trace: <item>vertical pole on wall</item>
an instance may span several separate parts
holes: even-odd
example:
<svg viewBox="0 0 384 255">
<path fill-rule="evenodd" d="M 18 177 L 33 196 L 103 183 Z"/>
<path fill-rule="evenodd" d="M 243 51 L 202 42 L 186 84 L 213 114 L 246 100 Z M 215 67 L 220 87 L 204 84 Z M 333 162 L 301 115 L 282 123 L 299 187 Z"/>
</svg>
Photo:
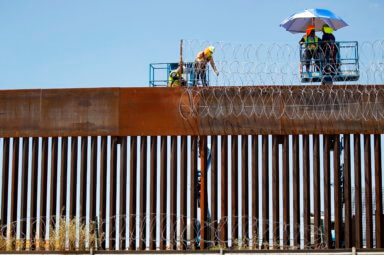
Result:
<svg viewBox="0 0 384 255">
<path fill-rule="evenodd" d="M 117 175 L 117 137 L 111 137 L 110 150 L 110 166 L 109 199 L 109 242 L 108 249 L 111 250 L 115 250 L 116 248 L 116 214 L 117 216 L 116 210 L 117 206 L 116 205 L 117 183 L 117 179 L 116 181 Z"/>
<path fill-rule="evenodd" d="M 280 240 L 280 235 L 279 226 L 280 224 L 279 209 L 279 165 L 278 136 L 273 134 L 272 139 L 272 214 L 273 222 L 272 226 L 273 230 L 273 242 L 274 248 L 278 249 Z"/>
<path fill-rule="evenodd" d="M 284 225 L 283 230 L 283 244 L 284 250 L 288 248 L 290 244 L 290 190 L 289 186 L 290 184 L 289 161 L 289 138 L 287 135 L 283 137 L 283 171 L 283 221 Z"/>
<path fill-rule="evenodd" d="M 46 224 L 47 220 L 48 220 L 46 216 L 47 200 L 47 187 L 48 165 L 48 139 L 49 138 L 45 137 L 42 140 L 42 145 L 41 166 L 41 179 L 40 186 L 41 184 L 40 203 L 40 227 L 39 231 L 40 237 L 39 243 L 40 245 L 39 249 L 41 250 L 45 249 L 44 244 L 44 236 L 48 237 L 46 231 Z"/>
<path fill-rule="evenodd" d="M 57 182 L 58 160 L 58 139 L 57 137 L 53 137 L 51 141 L 52 141 L 51 146 L 51 161 L 50 192 L 50 202 L 49 213 L 50 217 L 49 226 L 53 229 L 55 229 L 56 223 L 56 216 L 57 216 L 56 212 L 57 190 Z M 52 238 L 55 234 L 51 233 L 49 238 Z"/>
<path fill-rule="evenodd" d="M 91 139 L 91 146 L 90 151 L 91 149 L 90 160 L 90 188 L 89 205 L 88 209 L 89 215 L 89 222 L 90 226 L 93 231 L 96 231 L 96 224 L 97 216 L 96 218 L 97 212 L 96 206 L 97 194 L 97 157 L 98 143 L 98 139 L 96 136 L 92 136 Z"/>
<path fill-rule="evenodd" d="M 21 195 L 20 216 L 20 238 L 25 242 L 23 242 L 16 248 L 22 249 L 26 248 L 24 246 L 26 240 L 27 220 L 27 206 L 28 200 L 27 196 L 28 190 L 27 184 L 28 186 L 28 171 L 29 159 L 28 161 L 29 155 L 29 138 L 27 137 L 23 137 L 22 158 L 22 167 L 21 188 Z"/>
<path fill-rule="evenodd" d="M 208 204 L 207 197 L 208 199 L 207 188 L 207 153 L 208 155 L 207 148 L 207 137 L 205 136 L 201 136 L 200 139 L 201 143 L 200 144 L 200 162 L 201 166 L 200 197 L 200 205 L 201 221 L 200 232 L 201 236 L 200 243 L 200 249 L 205 249 L 206 247 L 206 242 L 208 234 L 208 229 L 207 225 L 208 221 L 207 215 L 208 217 Z"/>
<path fill-rule="evenodd" d="M 218 177 L 217 172 L 218 174 L 218 137 L 216 136 L 212 136 L 211 139 L 211 228 L 210 239 L 215 247 L 217 244 L 218 231 L 217 230 L 217 220 L 218 204 L 217 195 Z"/>
<path fill-rule="evenodd" d="M 242 212 L 241 216 L 242 234 L 242 246 L 246 247 L 247 246 L 249 245 L 248 240 L 249 240 L 248 221 L 248 198 L 249 194 L 248 185 L 248 157 L 249 159 L 248 150 L 248 135 L 242 135 L 241 152 L 242 157 L 241 161 L 242 171 L 242 179 L 241 184 L 242 192 L 241 196 L 242 200 Z"/>
<path fill-rule="evenodd" d="M 342 235 L 341 231 L 342 219 L 342 211 L 341 196 L 340 173 L 340 154 L 339 137 L 337 134 L 334 138 L 334 149 L 333 153 L 334 171 L 334 219 L 335 241 L 335 248 L 341 248 L 342 244 Z"/>
<path fill-rule="evenodd" d="M 238 243 L 238 211 L 239 213 L 238 206 L 238 137 L 237 135 L 233 135 L 232 137 L 231 135 L 231 187 L 231 196 L 232 202 L 231 200 L 232 216 L 232 247 L 234 247 L 239 244 Z"/>
<path fill-rule="evenodd" d="M 314 242 L 315 248 L 320 248 L 321 240 L 320 230 L 321 228 L 321 214 L 320 209 L 321 203 L 320 180 L 320 150 L 319 135 L 314 135 L 313 138 L 313 187 L 314 193 L 313 191 L 314 201 Z"/>
<path fill-rule="evenodd" d="M 17 211 L 18 187 L 18 183 L 19 177 L 18 179 L 19 171 L 19 138 L 13 138 L 13 144 L 12 165 L 11 190 L 11 202 L 10 207 L 11 205 L 10 212 L 10 225 L 7 229 L 8 233 L 7 232 L 7 236 L 10 240 L 14 235 L 15 237 L 16 229 Z M 12 248 L 14 244 L 11 242 L 9 242 Z"/>
<path fill-rule="evenodd" d="M 81 140 L 81 149 L 80 170 L 80 204 L 79 211 L 80 209 L 79 218 L 80 222 L 84 224 L 86 222 L 87 192 L 87 179 L 88 157 L 88 137 L 86 136 L 82 136 L 80 142 Z M 55 210 L 55 208 L 52 209 Z"/>
<path fill-rule="evenodd" d="M 196 136 L 192 136 L 191 139 L 191 170 L 190 193 L 190 238 L 189 236 L 190 242 L 190 246 L 193 251 L 196 247 L 197 226 L 196 222 L 197 218 L 197 196 L 199 187 L 197 186 L 198 184 L 197 178 L 198 166 L 198 137 Z"/>
<path fill-rule="evenodd" d="M 259 171 L 258 167 L 259 161 L 258 139 L 258 135 L 253 135 L 252 138 L 252 228 L 253 248 L 257 250 L 259 243 L 259 218 L 260 220 L 259 213 Z"/>
<path fill-rule="evenodd" d="M 383 234 L 382 230 L 383 226 L 382 205 L 382 176 L 381 155 L 381 136 L 376 134 L 374 137 L 374 142 L 375 164 L 375 184 L 376 206 L 375 214 L 376 224 L 376 248 L 383 248 Z"/>
<path fill-rule="evenodd" d="M 180 43 L 180 55 L 179 66 L 182 74 L 183 72 L 183 41 L 181 38 Z"/>
<path fill-rule="evenodd" d="M 157 229 L 156 216 L 156 212 L 157 190 L 157 136 L 151 136 L 151 141 L 150 148 L 151 152 L 150 159 L 150 213 L 149 217 L 150 221 L 150 227 L 149 244 L 150 250 L 155 250 L 156 248 L 156 233 Z"/>
<path fill-rule="evenodd" d="M 365 203 L 366 215 L 365 219 L 366 225 L 366 248 L 373 248 L 373 232 L 372 211 L 373 213 L 372 204 L 372 191 L 371 158 L 371 142 L 370 135 L 365 133 L 364 138 L 364 157 L 365 165 L 364 163 L 365 173 L 365 188 Z"/>
<path fill-rule="evenodd" d="M 167 236 L 167 219 L 166 215 L 167 211 L 167 186 L 168 188 L 167 179 L 167 136 L 162 136 L 161 139 L 161 143 L 160 166 L 160 219 L 160 250 L 165 250 L 166 246 Z"/>
<path fill-rule="evenodd" d="M 311 240 L 310 211 L 310 170 L 309 147 L 309 135 L 304 135 L 303 138 L 303 205 L 304 227 L 304 246 L 305 248 L 309 248 L 311 244 Z"/>
<path fill-rule="evenodd" d="M 220 232 L 220 236 L 221 246 L 225 247 L 227 246 L 228 232 L 227 226 L 228 216 L 228 136 L 222 136 L 221 139 L 221 209 Z"/>
<path fill-rule="evenodd" d="M 292 146 L 292 156 L 293 174 L 292 172 L 293 180 L 293 233 L 294 237 L 293 238 L 293 244 L 295 248 L 299 248 L 300 246 L 300 178 L 299 155 L 299 136 L 297 135 L 293 135 Z"/>
<path fill-rule="evenodd" d="M 147 205 L 147 139 L 146 135 L 141 137 L 140 152 L 140 201 L 139 206 L 140 210 L 139 231 L 139 250 L 145 250 L 146 248 L 146 230 L 147 228 L 146 223 L 147 209 L 146 211 Z"/>
<path fill-rule="evenodd" d="M 354 168 L 355 174 L 354 172 L 355 180 L 355 235 L 355 242 L 354 246 L 357 248 L 361 248 L 362 246 L 362 203 L 361 190 L 362 186 L 361 173 L 361 147 L 360 143 L 361 141 L 360 134 L 356 134 L 355 136 L 354 134 Z"/>
<path fill-rule="evenodd" d="M 4 138 L 3 141 L 3 151 L 2 172 L 2 186 L 1 200 L 2 202 L 0 206 L 1 207 L 1 211 L 0 220 L 1 226 L 5 226 L 7 225 L 8 212 L 8 189 L 9 167 L 9 158 L 10 152 L 9 148 L 10 144 L 10 138 Z M 7 228 L 6 226 L 3 230 L 2 228 L 1 234 L 4 236 L 7 234 Z M 34 204 L 30 206 L 33 208 Z M 31 218 L 34 214 L 30 214 L 32 215 Z"/>
<path fill-rule="evenodd" d="M 327 248 L 331 248 L 331 204 L 330 181 L 330 137 L 324 134 L 323 139 L 323 154 L 324 160 L 323 158 L 324 172 L 324 235 L 325 243 Z"/>
<path fill-rule="evenodd" d="M 351 222 L 352 217 L 351 204 L 351 172 L 350 161 L 351 157 L 350 144 L 350 135 L 348 134 L 344 134 L 344 192 L 345 214 L 344 232 L 345 240 L 345 248 L 351 248 L 352 246 L 352 234 L 353 234 Z"/>
<path fill-rule="evenodd" d="M 106 210 L 107 206 L 106 202 L 107 202 L 106 196 L 107 188 L 107 137 L 103 136 L 101 139 L 100 165 L 100 186 L 99 190 L 100 194 L 99 215 L 99 228 L 98 228 L 101 233 L 101 248 L 104 249 L 106 248 L 106 242 L 105 238 L 106 228 Z"/>
<path fill-rule="evenodd" d="M 132 135 L 130 146 L 130 183 L 129 190 L 130 188 L 129 195 L 129 234 L 129 250 L 136 250 L 136 241 L 137 237 L 136 226 L 137 223 L 136 218 L 136 214 L 137 208 L 136 210 L 137 198 L 137 137 Z"/>
<path fill-rule="evenodd" d="M 36 232 L 37 206 L 37 204 L 38 176 L 38 171 L 39 149 L 39 138 L 34 137 L 32 140 L 32 150 L 31 173 L 31 184 L 30 191 L 31 189 L 30 202 L 31 200 L 30 209 L 30 218 L 31 220 L 29 232 L 30 232 L 30 241 L 31 243 L 29 247 L 31 249 L 35 249 L 35 243 L 37 230 Z M 9 150 L 9 145 L 8 148 Z"/>
<path fill-rule="evenodd" d="M 187 136 L 183 136 L 182 135 L 181 140 L 180 171 L 180 236 L 179 234 L 180 238 L 181 249 L 184 250 L 187 248 L 187 242 L 186 244 L 187 234 L 186 228 L 187 224 Z"/>
<path fill-rule="evenodd" d="M 177 210 L 177 136 L 172 136 L 171 139 L 171 147 L 170 170 L 170 244 L 171 250 L 176 250 L 177 246 L 177 242 L 176 244 L 177 238 L 176 218 Z"/>
<path fill-rule="evenodd" d="M 262 224 L 262 234 L 263 232 L 262 240 L 262 249 L 269 249 L 268 242 L 269 244 L 269 180 L 268 147 L 269 149 L 268 140 L 268 135 L 263 135 L 262 138 L 262 217 L 263 215 Z"/>
</svg>

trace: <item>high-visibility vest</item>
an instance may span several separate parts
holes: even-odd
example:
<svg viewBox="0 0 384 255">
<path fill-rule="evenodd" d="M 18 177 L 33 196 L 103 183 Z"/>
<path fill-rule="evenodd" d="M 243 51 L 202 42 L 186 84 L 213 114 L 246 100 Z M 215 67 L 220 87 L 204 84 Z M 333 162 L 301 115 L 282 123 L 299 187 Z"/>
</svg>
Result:
<svg viewBox="0 0 384 255">
<path fill-rule="evenodd" d="M 170 73 L 168 83 L 168 87 L 176 87 L 181 86 L 182 81 L 182 77 L 180 73 L 175 70 L 174 70 Z"/>
<path fill-rule="evenodd" d="M 306 35 L 304 36 L 304 40 L 308 49 L 317 49 L 318 45 L 319 39 L 317 36 L 311 37 L 310 37 Z"/>
</svg>

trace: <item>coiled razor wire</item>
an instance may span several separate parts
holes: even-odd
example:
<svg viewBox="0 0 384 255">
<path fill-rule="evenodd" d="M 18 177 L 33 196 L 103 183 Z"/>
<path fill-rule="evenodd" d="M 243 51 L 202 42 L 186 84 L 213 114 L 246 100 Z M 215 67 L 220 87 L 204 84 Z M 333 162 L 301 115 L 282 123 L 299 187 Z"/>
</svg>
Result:
<svg viewBox="0 0 384 255">
<path fill-rule="evenodd" d="M 44 219 L 23 219 L 1 227 L 0 244 L 0 250 L 49 250 L 53 251 L 74 250 L 88 250 L 93 249 L 104 250 L 102 243 L 107 242 L 106 250 L 115 249 L 115 247 L 108 247 L 108 241 L 113 240 L 120 248 L 122 243 L 127 243 L 133 240 L 135 248 L 138 243 L 144 242 L 147 250 L 149 244 L 146 230 L 144 234 L 140 233 L 141 229 L 148 229 L 150 232 L 156 227 L 158 231 L 156 237 L 156 249 L 161 241 L 165 242 L 167 251 L 171 249 L 173 242 L 179 250 L 183 245 L 188 249 L 197 248 L 202 241 L 200 232 L 203 228 L 197 219 L 194 224 L 184 217 L 185 227 L 181 229 L 181 216 L 175 217 L 175 222 L 172 227 L 168 221 L 169 213 L 163 217 L 167 226 L 164 230 L 159 229 L 160 221 L 156 216 L 152 217 L 148 216 L 141 218 L 137 215 L 123 215 L 112 217 L 102 222 L 98 221 L 86 223 L 86 219 L 79 221 L 76 217 L 71 220 L 53 217 L 48 220 Z M 224 234 L 227 238 L 223 239 L 222 230 L 225 224 L 230 233 L 235 230 L 242 232 L 244 216 L 235 217 L 237 224 L 233 225 L 232 221 L 234 217 L 223 217 L 219 220 L 206 222 L 203 232 L 207 233 L 207 239 L 203 241 L 208 249 L 224 248 L 239 249 L 317 249 L 331 248 L 326 246 L 324 234 L 321 227 L 317 228 L 313 225 L 308 226 L 305 230 L 303 225 L 284 224 L 280 222 L 268 222 L 270 227 L 264 230 L 262 229 L 263 221 L 257 218 L 246 217 L 248 231 L 246 235 L 239 234 L 235 239 L 233 234 Z M 37 235 L 32 238 L 29 232 L 23 233 L 17 230 L 17 226 L 22 223 L 34 225 L 39 229 Z M 135 231 L 130 233 L 128 223 L 130 218 L 135 218 Z M 307 230 L 310 234 L 310 240 L 304 241 L 303 234 Z M 273 232 L 272 228 L 277 225 L 279 226 L 279 234 Z M 110 222 L 116 222 L 119 228 L 110 226 Z M 283 232 L 287 235 L 288 242 L 283 241 Z M 175 234 L 171 235 L 166 229 L 173 229 Z M 193 229 L 195 237 L 190 236 Z M 263 240 L 266 234 L 269 240 Z M 294 240 L 299 240 L 298 244 L 294 244 Z M 44 233 L 49 228 L 48 236 Z"/>
<path fill-rule="evenodd" d="M 293 119 L 330 120 L 334 119 L 343 120 L 384 120 L 384 87 L 373 87 L 369 88 L 359 87 L 344 87 L 335 89 L 331 87 L 326 89 L 319 87 L 298 88 L 280 87 L 276 86 L 262 87 L 249 86 L 245 87 L 220 87 L 193 89 L 185 89 L 179 103 L 179 111 L 181 116 L 185 119 L 197 117 L 204 118 L 224 118 L 237 117 L 276 119 L 284 118 Z"/>
<path fill-rule="evenodd" d="M 322 85 L 318 82 L 310 82 L 303 86 L 298 87 L 297 85 L 302 85 L 299 71 L 300 61 L 299 44 L 242 44 L 223 42 L 215 42 L 192 40 L 185 40 L 183 55 L 185 62 L 193 62 L 198 52 L 202 50 L 209 45 L 215 46 L 214 60 L 220 75 L 216 76 L 212 71 L 209 75 L 210 84 L 208 88 L 204 87 L 197 90 L 192 87 L 187 87 L 180 99 L 179 110 L 181 116 L 186 119 L 193 117 L 224 118 L 232 117 L 265 118 L 279 119 L 283 117 L 291 119 L 321 119 L 364 120 L 384 120 L 384 88 L 378 85 L 384 84 L 384 41 L 360 42 L 358 47 L 359 57 L 359 68 L 360 80 L 353 82 L 345 80 L 336 82 L 332 85 Z M 343 58 L 350 58 L 353 53 L 347 49 L 343 51 Z M 368 85 L 370 86 L 349 86 L 353 84 Z"/>
<path fill-rule="evenodd" d="M 215 42 L 195 40 L 184 40 L 183 53 L 184 62 L 194 62 L 197 54 L 209 45 L 213 45 L 215 49 L 213 57 L 220 75 L 216 76 L 213 72 L 210 72 L 210 86 L 236 86 L 259 85 L 279 85 L 292 86 L 301 84 L 300 71 L 300 47 L 298 43 L 290 44 L 286 43 L 256 44 L 246 44 L 226 42 Z M 384 84 L 384 40 L 358 42 L 358 68 L 360 75 L 358 82 L 360 84 L 369 85 Z M 348 60 L 353 60 L 355 57 L 355 48 L 347 44 L 351 42 L 346 42 L 345 47 L 340 46 L 339 50 L 341 59 Z M 338 84 L 352 84 L 345 79 L 344 81 L 338 81 Z M 325 55 L 324 51 L 319 46 L 319 55 Z M 318 81 L 311 84 L 319 85 Z M 341 69 L 345 68 L 341 62 Z"/>
</svg>

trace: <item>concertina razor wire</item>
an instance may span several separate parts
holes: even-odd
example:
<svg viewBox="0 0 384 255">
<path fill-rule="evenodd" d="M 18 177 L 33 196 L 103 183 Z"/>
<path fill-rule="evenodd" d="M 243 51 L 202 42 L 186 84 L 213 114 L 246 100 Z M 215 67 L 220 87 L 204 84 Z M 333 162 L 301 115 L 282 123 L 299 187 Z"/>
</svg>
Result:
<svg viewBox="0 0 384 255">
<path fill-rule="evenodd" d="M 204 87 L 197 90 L 192 87 L 187 87 L 180 100 L 179 108 L 180 114 L 184 119 L 195 117 L 222 118 L 231 117 L 244 117 L 253 118 L 258 117 L 278 119 L 282 117 L 293 119 L 325 119 L 364 120 L 371 119 L 380 120 L 384 119 L 384 101 L 384 88 L 378 85 L 384 84 L 384 41 L 364 42 L 359 42 L 357 50 L 359 56 L 356 68 L 360 78 L 356 81 L 351 81 L 346 78 L 341 77 L 330 82 L 334 85 L 323 85 L 319 82 L 310 81 L 303 84 L 300 72 L 306 69 L 300 58 L 301 53 L 299 44 L 244 44 L 224 42 L 214 42 L 194 40 L 184 40 L 183 53 L 184 62 L 194 62 L 196 55 L 210 44 L 216 48 L 213 57 L 220 76 L 216 76 L 214 72 L 209 72 L 209 87 Z M 338 49 L 345 59 L 352 59 L 356 49 L 346 46 L 346 47 Z M 338 72 L 347 72 L 348 64 L 339 63 L 337 67 Z M 315 65 L 315 61 L 311 62 L 311 69 Z M 348 86 L 357 84 L 364 86 Z M 324 50 L 319 54 L 324 54 Z"/>
<path fill-rule="evenodd" d="M 89 221 L 85 218 L 81 219 L 77 218 L 56 217 L 32 219 L 31 218 L 21 219 L 1 227 L 0 244 L 0 251 L 17 249 L 18 250 L 49 250 L 53 251 L 74 250 L 109 250 L 123 247 L 129 248 L 129 243 L 134 242 L 134 249 L 138 248 L 141 242 L 145 243 L 145 249 L 149 249 L 149 236 L 147 230 L 157 229 L 155 241 L 157 249 L 160 242 L 165 241 L 167 250 L 172 250 L 172 242 L 179 250 L 183 245 L 187 248 L 198 248 L 201 241 L 200 232 L 203 228 L 197 219 L 193 225 L 188 218 L 184 217 L 185 228 L 181 229 L 181 216 L 175 216 L 176 220 L 173 226 L 170 225 L 169 214 L 165 214 L 164 221 L 167 226 L 164 230 L 159 229 L 161 216 L 159 215 L 153 217 L 147 215 L 141 218 L 137 214 L 132 215 L 120 215 L 108 218 L 104 221 Z M 258 218 L 246 217 L 247 227 L 246 235 L 242 235 L 244 217 L 240 216 L 236 217 L 236 225 L 232 224 L 233 216 L 227 216 L 215 221 L 207 221 L 203 229 L 207 234 L 207 239 L 203 241 L 208 249 L 230 248 L 235 249 L 322 249 L 327 248 L 322 228 L 317 228 L 311 224 L 306 231 L 303 225 L 285 224 L 281 222 L 273 222 L 268 220 L 269 227 L 263 231 L 263 220 Z M 22 223 L 28 226 L 34 225 L 37 229 L 36 235 L 32 237 L 31 232 L 21 233 L 17 226 Z M 130 232 L 129 222 L 130 218 L 135 218 L 135 232 Z M 310 240 L 304 241 L 304 231 L 309 232 Z M 109 240 L 116 242 L 116 247 L 108 247 Z M 227 231 L 224 240 L 222 231 L 224 224 Z M 287 242 L 284 242 L 283 237 L 284 231 L 288 238 Z M 112 227 L 109 222 L 116 222 L 117 227 Z M 279 229 L 277 233 L 273 231 L 276 225 Z M 236 238 L 233 233 L 234 228 L 238 233 Z M 195 237 L 190 236 L 193 230 Z M 143 235 L 140 230 L 146 231 Z M 294 240 L 299 240 L 296 245 Z M 264 240 L 266 234 L 268 239 Z"/>
</svg>

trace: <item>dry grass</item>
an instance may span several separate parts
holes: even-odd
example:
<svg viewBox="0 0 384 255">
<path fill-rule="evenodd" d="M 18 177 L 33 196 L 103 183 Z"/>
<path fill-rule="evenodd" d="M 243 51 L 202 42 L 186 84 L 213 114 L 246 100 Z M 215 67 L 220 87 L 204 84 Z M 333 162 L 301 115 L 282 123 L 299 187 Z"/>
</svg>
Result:
<svg viewBox="0 0 384 255">
<path fill-rule="evenodd" d="M 82 222 L 78 223 L 76 218 L 67 221 L 65 217 L 60 217 L 57 224 L 51 224 L 49 228 L 49 240 L 39 239 L 34 240 L 16 239 L 14 235 L 8 234 L 5 238 L 0 232 L 0 251 L 12 251 L 29 249 L 33 246 L 37 249 L 53 250 L 57 251 L 74 250 L 80 250 L 95 249 L 97 245 L 97 238 L 95 224 L 90 224 L 89 228 Z"/>
<path fill-rule="evenodd" d="M 15 245 L 23 245 L 22 243 L 18 244 L 16 241 L 16 239 L 12 234 L 8 234 L 8 236 L 3 236 L 3 233 L 0 233 L 0 251 L 10 251 L 14 250 Z M 10 228 L 10 226 L 7 227 Z"/>
<path fill-rule="evenodd" d="M 79 224 L 75 218 L 71 219 L 67 222 L 65 218 L 60 218 L 59 223 L 55 226 L 51 226 L 49 231 L 50 235 L 48 242 L 48 249 L 51 250 L 63 251 L 66 250 L 84 250 L 94 248 L 96 247 L 96 242 L 97 238 L 95 229 L 94 224 L 91 224 L 88 231 L 87 225 L 81 222 Z"/>
<path fill-rule="evenodd" d="M 8 242 L 7 238 L 4 238 L 0 233 L 0 251 L 4 251 L 7 250 Z"/>
</svg>

